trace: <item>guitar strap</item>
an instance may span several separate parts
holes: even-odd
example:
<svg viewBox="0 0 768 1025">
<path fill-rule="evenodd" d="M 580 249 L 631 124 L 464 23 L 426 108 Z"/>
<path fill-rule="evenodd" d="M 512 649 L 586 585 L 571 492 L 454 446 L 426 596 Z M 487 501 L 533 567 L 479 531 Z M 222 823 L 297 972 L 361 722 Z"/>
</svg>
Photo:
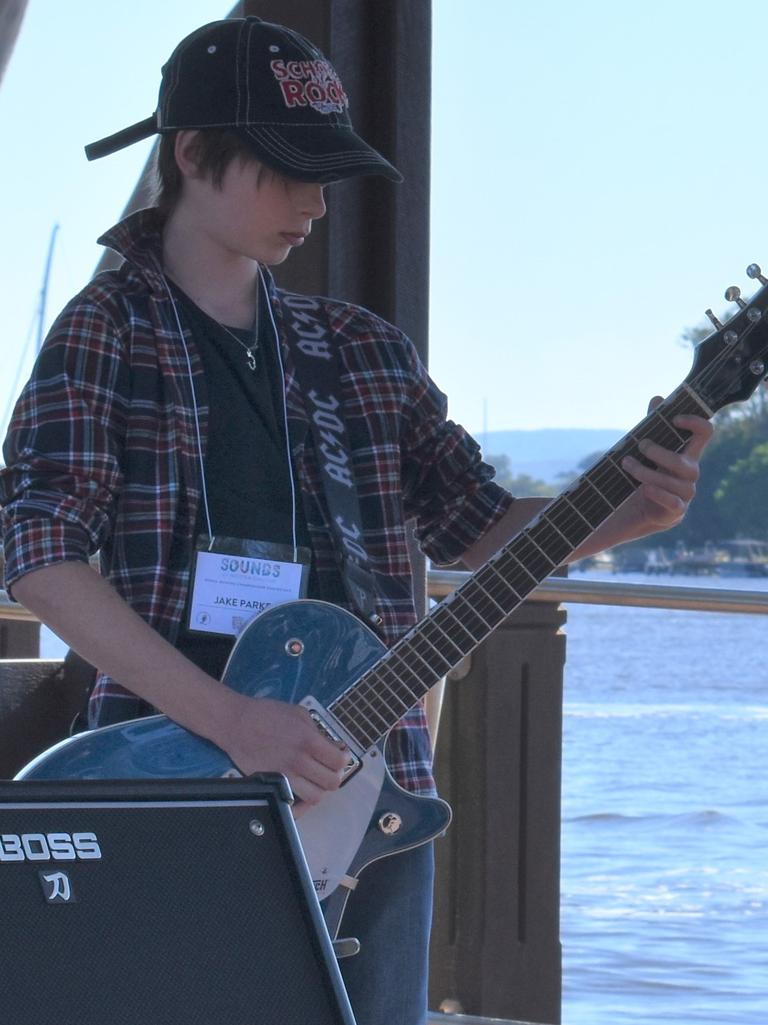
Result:
<svg viewBox="0 0 768 1025">
<path fill-rule="evenodd" d="M 285 337 L 295 365 L 297 377 L 305 402 L 319 463 L 322 483 L 343 584 L 353 607 L 374 627 L 382 622 L 375 609 L 376 583 L 363 543 L 362 520 L 358 495 L 353 476 L 351 449 L 347 427 L 342 415 L 339 356 L 331 342 L 332 328 L 320 302 L 308 296 L 283 294 Z"/>
</svg>

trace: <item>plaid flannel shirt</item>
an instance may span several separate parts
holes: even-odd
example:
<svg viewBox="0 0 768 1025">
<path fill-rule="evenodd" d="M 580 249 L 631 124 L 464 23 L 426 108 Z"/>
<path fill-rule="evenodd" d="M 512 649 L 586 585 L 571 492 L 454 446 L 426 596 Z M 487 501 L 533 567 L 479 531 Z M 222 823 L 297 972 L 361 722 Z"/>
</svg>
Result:
<svg viewBox="0 0 768 1025">
<path fill-rule="evenodd" d="M 172 644 L 176 639 L 185 606 L 201 487 L 193 379 L 204 451 L 207 427 L 207 393 L 202 361 L 191 336 L 186 338 L 189 366 L 161 268 L 161 223 L 155 210 L 144 210 L 127 218 L 99 240 L 125 258 L 119 270 L 101 273 L 67 305 L 53 326 L 15 410 L 4 448 L 6 467 L 0 474 L 7 588 L 29 571 L 65 560 L 85 560 L 99 551 L 102 571 L 128 603 Z M 379 609 L 382 638 L 390 645 L 416 622 L 405 521 L 414 519 L 418 543 L 429 558 L 440 564 L 455 562 L 507 509 L 513 498 L 491 480 L 494 471 L 481 461 L 478 446 L 460 427 L 446 420 L 446 400 L 429 378 L 411 343 L 401 332 L 364 309 L 345 303 L 322 299 L 341 355 L 343 407 L 352 449 L 367 553 L 383 589 Z M 292 454 L 308 521 L 317 575 L 338 573 L 311 433 L 288 348 L 282 340 Z M 387 759 L 396 781 L 415 792 L 431 792 L 434 786 L 424 712 L 419 705 L 390 734 Z M 144 703 L 102 674 L 92 694 L 89 719 L 94 727 L 147 712 Z M 270 282 L 270 302 L 282 337 L 283 293 Z"/>
</svg>

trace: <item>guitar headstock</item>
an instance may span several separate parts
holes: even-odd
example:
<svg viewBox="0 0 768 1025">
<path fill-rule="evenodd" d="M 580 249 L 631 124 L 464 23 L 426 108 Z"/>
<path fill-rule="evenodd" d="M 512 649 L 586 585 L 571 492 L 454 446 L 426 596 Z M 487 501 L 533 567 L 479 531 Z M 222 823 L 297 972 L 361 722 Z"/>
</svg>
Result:
<svg viewBox="0 0 768 1025">
<path fill-rule="evenodd" d="M 709 309 L 706 313 L 716 330 L 696 346 L 693 367 L 685 381 L 713 414 L 726 405 L 747 400 L 768 374 L 768 281 L 757 264 L 750 264 L 746 271 L 748 277 L 759 281 L 762 287 L 748 300 L 743 299 L 738 286 L 730 286 L 725 293 L 725 299 L 735 304 L 738 309 L 724 325 Z"/>
</svg>

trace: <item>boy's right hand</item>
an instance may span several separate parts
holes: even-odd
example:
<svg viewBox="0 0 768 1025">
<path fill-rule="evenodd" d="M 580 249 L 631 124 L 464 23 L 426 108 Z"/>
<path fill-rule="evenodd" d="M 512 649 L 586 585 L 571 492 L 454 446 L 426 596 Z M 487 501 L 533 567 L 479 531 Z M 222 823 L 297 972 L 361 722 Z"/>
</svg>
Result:
<svg viewBox="0 0 768 1025">
<path fill-rule="evenodd" d="M 261 771 L 279 772 L 286 776 L 296 796 L 307 805 L 315 805 L 328 793 L 340 787 L 349 754 L 330 741 L 317 729 L 306 708 L 267 698 L 252 698 L 231 691 L 227 716 L 219 743 L 240 770 L 246 775 Z"/>
</svg>

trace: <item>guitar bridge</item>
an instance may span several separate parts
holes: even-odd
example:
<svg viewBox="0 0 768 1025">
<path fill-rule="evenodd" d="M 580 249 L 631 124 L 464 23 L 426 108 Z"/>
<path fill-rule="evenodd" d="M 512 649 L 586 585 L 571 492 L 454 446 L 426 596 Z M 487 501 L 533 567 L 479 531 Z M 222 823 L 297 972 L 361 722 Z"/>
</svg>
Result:
<svg viewBox="0 0 768 1025">
<path fill-rule="evenodd" d="M 343 770 L 341 787 L 358 772 L 362 766 L 360 759 L 351 750 L 344 739 L 328 722 L 316 709 L 308 709 L 311 718 L 320 732 L 335 745 L 344 744 L 346 745 L 349 758 Z"/>
</svg>

